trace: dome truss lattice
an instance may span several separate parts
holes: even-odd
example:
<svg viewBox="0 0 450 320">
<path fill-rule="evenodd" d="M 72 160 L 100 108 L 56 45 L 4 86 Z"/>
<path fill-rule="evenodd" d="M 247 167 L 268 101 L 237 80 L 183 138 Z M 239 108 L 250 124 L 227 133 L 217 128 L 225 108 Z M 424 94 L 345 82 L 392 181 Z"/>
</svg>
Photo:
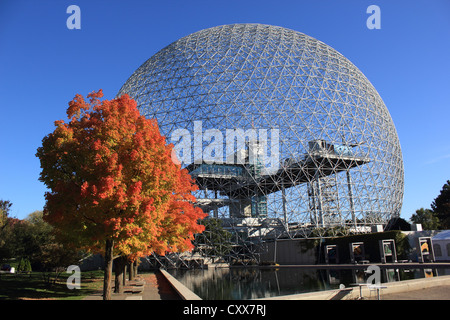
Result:
<svg viewBox="0 0 450 320">
<path fill-rule="evenodd" d="M 247 236 L 258 231 L 260 237 L 287 235 L 291 237 L 310 237 L 330 235 L 330 229 L 343 233 L 367 231 L 371 225 L 386 224 L 389 219 L 399 215 L 403 197 L 403 163 L 400 146 L 395 127 L 386 106 L 373 86 L 356 66 L 333 48 L 307 35 L 280 27 L 256 24 L 237 24 L 215 27 L 197 32 L 176 41 L 161 50 L 139 67 L 121 88 L 119 94 L 127 93 L 136 100 L 142 114 L 150 118 L 156 118 L 162 134 L 177 147 L 177 155 L 196 180 L 200 190 L 196 194 L 200 205 L 210 216 L 220 218 L 231 228 L 247 226 Z M 264 132 L 268 137 L 264 155 L 269 155 L 271 141 L 279 142 L 275 168 L 267 174 L 264 167 L 268 163 L 250 162 L 249 157 L 252 149 L 258 160 L 259 148 L 248 136 L 242 151 L 233 141 L 232 153 L 226 146 L 227 131 L 238 129 L 249 132 L 253 129 L 259 140 Z M 229 156 L 235 158 L 240 151 L 242 155 L 241 162 L 228 163 Z M 192 147 L 180 152 L 180 145 Z M 174 132 L 185 134 L 174 136 Z"/>
</svg>

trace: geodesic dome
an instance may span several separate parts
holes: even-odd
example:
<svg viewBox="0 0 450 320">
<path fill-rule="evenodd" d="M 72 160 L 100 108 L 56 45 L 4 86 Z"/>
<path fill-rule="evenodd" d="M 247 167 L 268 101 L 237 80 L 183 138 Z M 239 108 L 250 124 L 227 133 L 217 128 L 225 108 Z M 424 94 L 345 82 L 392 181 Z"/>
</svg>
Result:
<svg viewBox="0 0 450 320">
<path fill-rule="evenodd" d="M 176 146 L 177 155 L 199 185 L 198 204 L 212 216 L 242 219 L 254 218 L 281 222 L 289 232 L 297 232 L 307 236 L 311 231 L 336 227 L 356 230 L 375 224 L 384 224 L 392 217 L 399 216 L 403 197 L 403 164 L 401 150 L 395 127 L 388 111 L 376 90 L 363 74 L 343 55 L 320 41 L 301 33 L 281 27 L 256 24 L 236 24 L 215 27 L 197 32 L 182 38 L 159 51 L 138 68 L 121 88 L 119 95 L 127 93 L 136 100 L 141 113 L 150 118 L 156 118 L 162 134 Z"/>
</svg>

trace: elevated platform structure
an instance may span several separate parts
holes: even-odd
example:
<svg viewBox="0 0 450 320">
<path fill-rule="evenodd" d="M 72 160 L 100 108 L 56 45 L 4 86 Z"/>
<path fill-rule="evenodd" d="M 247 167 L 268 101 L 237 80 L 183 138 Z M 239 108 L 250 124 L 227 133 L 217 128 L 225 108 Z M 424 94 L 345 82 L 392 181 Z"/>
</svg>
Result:
<svg viewBox="0 0 450 320">
<path fill-rule="evenodd" d="M 273 175 L 257 176 L 252 176 L 249 172 L 247 165 L 211 164 L 202 163 L 200 164 L 192 164 L 187 167 L 191 175 L 202 189 L 207 189 L 217 191 L 222 195 L 227 195 L 230 199 L 246 197 L 249 198 L 255 195 L 266 195 L 300 184 L 313 181 L 318 178 L 338 173 L 369 162 L 369 159 L 322 152 L 314 152 L 301 159 L 296 159 L 290 158 L 285 160 L 282 167 Z"/>
<path fill-rule="evenodd" d="M 222 217 L 223 228 L 234 235 L 233 251 L 229 254 L 231 260 L 258 260 L 257 254 L 261 249 L 264 242 L 279 238 L 293 238 L 313 234 L 315 229 L 335 226 L 343 223 L 340 211 L 335 179 L 339 172 L 347 172 L 348 192 L 353 210 L 352 187 L 350 169 L 369 163 L 370 159 L 355 155 L 352 149 L 355 145 L 348 146 L 344 145 L 330 144 L 323 140 L 309 141 L 309 151 L 301 157 L 284 159 L 277 171 L 271 174 L 262 174 L 262 163 L 250 164 L 248 155 L 253 144 L 248 144 L 247 150 L 237 151 L 245 154 L 245 162 L 236 164 L 198 163 L 191 164 L 187 168 L 201 190 L 206 194 L 215 196 L 197 199 L 197 205 L 213 217 L 218 218 L 218 208 L 228 207 L 229 217 Z M 308 187 L 310 222 L 289 221 L 286 212 L 286 200 L 285 193 L 288 188 L 307 183 Z M 281 191 L 284 217 L 269 217 L 267 213 L 267 198 L 270 194 Z M 355 214 L 351 215 L 355 223 L 353 229 L 357 230 Z"/>
<path fill-rule="evenodd" d="M 323 178 L 334 176 L 343 171 L 349 173 L 350 169 L 371 162 L 368 158 L 355 156 L 350 146 L 329 144 L 323 140 L 316 140 L 309 143 L 309 152 L 299 158 L 287 158 L 280 165 L 279 169 L 273 174 L 262 174 L 261 165 L 249 164 L 248 157 L 248 150 L 244 150 L 247 154 L 245 163 L 240 164 L 192 163 L 187 168 L 201 190 L 214 192 L 215 198 L 198 198 L 198 204 L 206 213 L 224 206 L 229 206 L 230 217 L 267 217 L 267 205 L 266 200 L 268 195 L 280 191 L 284 194 L 286 189 L 305 183 L 309 184 L 310 209 L 317 212 L 313 215 L 318 216 L 317 211 L 325 211 L 326 206 L 325 202 L 335 201 L 332 190 L 326 190 L 333 187 L 332 183 Z M 348 175 L 348 185 L 351 189 L 350 177 Z"/>
</svg>

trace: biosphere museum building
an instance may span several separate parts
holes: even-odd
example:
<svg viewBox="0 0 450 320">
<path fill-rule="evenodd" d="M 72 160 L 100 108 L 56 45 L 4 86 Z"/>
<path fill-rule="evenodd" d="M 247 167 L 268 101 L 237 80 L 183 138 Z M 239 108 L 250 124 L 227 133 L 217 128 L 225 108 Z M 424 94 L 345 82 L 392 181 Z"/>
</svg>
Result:
<svg viewBox="0 0 450 320">
<path fill-rule="evenodd" d="M 322 42 L 302 33 L 281 27 L 258 24 L 235 24 L 214 27 L 196 32 L 171 43 L 144 62 L 131 76 L 120 90 L 119 95 L 126 93 L 135 99 L 142 115 L 157 119 L 160 130 L 169 143 L 174 143 L 174 159 L 189 171 L 199 187 L 196 204 L 212 217 L 220 218 L 225 227 L 251 238 L 296 238 L 321 237 L 336 229 L 341 234 L 365 232 L 375 225 L 386 225 L 391 218 L 399 216 L 403 199 L 404 173 L 401 149 L 394 123 L 382 99 L 374 87 L 359 69 L 340 53 Z"/>
</svg>

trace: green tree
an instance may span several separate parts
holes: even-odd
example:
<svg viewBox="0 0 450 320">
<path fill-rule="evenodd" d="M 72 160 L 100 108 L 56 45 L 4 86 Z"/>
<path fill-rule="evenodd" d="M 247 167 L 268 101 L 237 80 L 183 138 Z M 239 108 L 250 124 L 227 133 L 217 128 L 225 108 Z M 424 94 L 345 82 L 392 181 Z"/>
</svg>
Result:
<svg viewBox="0 0 450 320">
<path fill-rule="evenodd" d="M 21 273 L 22 272 L 31 272 L 32 270 L 31 264 L 29 260 L 25 258 L 21 258 L 17 268 L 17 272 Z"/>
<path fill-rule="evenodd" d="M 450 229 L 450 180 L 447 180 L 446 184 L 444 184 L 441 190 L 439 195 L 435 198 L 431 205 L 432 210 L 439 221 L 441 229 Z"/>
<path fill-rule="evenodd" d="M 232 247 L 232 234 L 224 229 L 222 225 L 222 220 L 214 218 L 206 218 L 208 219 L 203 219 L 200 223 L 205 226 L 204 232 L 200 234 L 197 234 L 195 244 L 196 242 L 196 249 L 207 256 L 213 256 L 211 257 L 221 258 L 227 255 L 231 251 Z"/>
<path fill-rule="evenodd" d="M 9 228 L 11 218 L 9 216 L 9 211 L 12 205 L 12 203 L 8 200 L 0 200 L 0 264 L 4 260 L 10 258 L 11 254 L 8 241 L 6 240 L 10 238 L 10 233 L 11 228 Z"/>
<path fill-rule="evenodd" d="M 42 211 L 35 211 L 27 216 L 24 220 L 17 221 L 12 227 L 9 246 L 12 254 L 15 258 L 21 258 L 28 259 L 34 267 L 34 269 L 40 269 L 41 265 L 39 257 L 42 246 L 50 241 L 51 226 L 44 222 L 42 218 Z"/>
<path fill-rule="evenodd" d="M 12 205 L 12 203 L 8 200 L 0 200 L 0 231 L 4 229 L 7 225 L 10 209 Z"/>
<path fill-rule="evenodd" d="M 43 271 L 49 274 L 54 272 L 57 275 L 68 266 L 72 264 L 77 264 L 81 257 L 81 253 L 60 241 L 56 239 L 53 228 L 43 220 L 43 211 L 35 211 L 27 216 L 24 220 L 17 220 L 9 224 L 8 229 L 9 233 L 8 242 L 8 248 L 10 257 L 21 258 L 20 268 L 27 268 L 32 266 L 34 270 Z"/>
<path fill-rule="evenodd" d="M 414 223 L 417 224 L 422 224 L 423 229 L 426 230 L 434 230 L 439 229 L 440 225 L 440 222 L 436 215 L 432 210 L 428 209 L 421 208 L 417 210 L 416 209 L 416 213 L 412 215 L 410 220 Z"/>
</svg>

